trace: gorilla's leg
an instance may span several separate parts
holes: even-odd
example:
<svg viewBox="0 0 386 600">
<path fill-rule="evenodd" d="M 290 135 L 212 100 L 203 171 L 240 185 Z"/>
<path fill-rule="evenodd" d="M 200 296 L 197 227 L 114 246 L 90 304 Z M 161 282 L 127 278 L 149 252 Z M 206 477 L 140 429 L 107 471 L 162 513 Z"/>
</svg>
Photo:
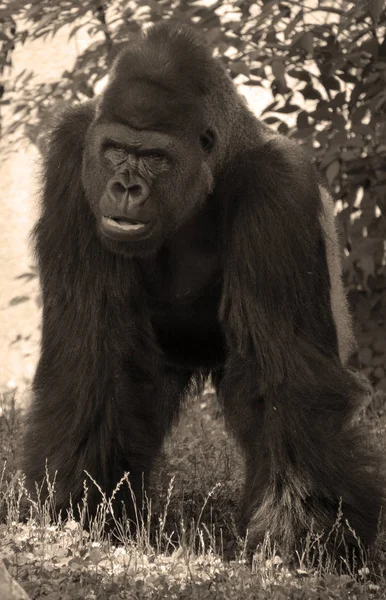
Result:
<svg viewBox="0 0 386 600">
<path fill-rule="evenodd" d="M 299 348 L 295 348 L 297 369 L 290 378 L 275 387 L 259 390 L 252 359 L 235 358 L 229 361 L 220 388 L 227 424 L 241 445 L 246 461 L 246 474 L 245 491 L 242 505 L 243 525 L 248 528 L 250 541 L 253 546 L 263 539 L 265 533 L 270 532 L 271 537 L 284 551 L 293 550 L 310 531 L 321 535 L 331 549 L 342 542 L 342 532 L 347 546 L 357 546 L 356 536 L 366 545 L 372 543 L 376 534 L 382 501 L 381 479 L 377 477 L 378 465 L 359 426 L 353 419 L 363 392 L 362 385 L 352 373 L 313 348 L 299 342 Z"/>
<path fill-rule="evenodd" d="M 89 389 L 90 396 L 86 406 L 76 408 L 69 397 L 67 406 L 49 402 L 55 389 L 46 387 L 49 381 L 45 363 L 40 361 L 35 380 L 35 389 L 38 397 L 29 416 L 25 440 L 25 462 L 29 488 L 33 490 L 35 481 L 40 485 L 44 479 L 47 469 L 51 480 L 56 479 L 56 506 L 59 511 L 68 509 L 70 498 L 74 507 L 81 503 L 84 493 L 83 483 L 86 479 L 88 488 L 87 507 L 90 515 L 95 515 L 98 505 L 102 499 L 97 487 L 89 481 L 86 472 L 94 479 L 108 499 L 125 472 L 129 474 L 130 487 L 124 482 L 117 493 L 113 504 L 115 516 L 119 518 L 124 510 L 129 519 L 135 521 L 136 510 L 142 507 L 143 497 L 154 460 L 160 451 L 164 436 L 178 412 L 181 400 L 191 377 L 191 373 L 181 373 L 161 366 L 155 377 L 147 376 L 132 368 L 124 368 L 105 380 L 101 376 L 96 384 L 100 389 Z M 136 500 L 136 507 L 132 500 L 133 494 Z M 104 387 L 102 399 L 100 387 Z"/>
</svg>

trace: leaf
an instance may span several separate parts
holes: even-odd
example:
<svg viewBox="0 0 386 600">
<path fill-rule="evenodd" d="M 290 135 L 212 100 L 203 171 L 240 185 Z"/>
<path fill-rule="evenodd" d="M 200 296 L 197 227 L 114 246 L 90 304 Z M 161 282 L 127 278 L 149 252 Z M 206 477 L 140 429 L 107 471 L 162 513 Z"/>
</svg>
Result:
<svg viewBox="0 0 386 600">
<path fill-rule="evenodd" d="M 328 107 L 326 106 L 323 106 L 319 107 L 314 111 L 310 113 L 313 118 L 317 121 L 330 121 L 332 117 L 333 113 L 329 111 Z"/>
<path fill-rule="evenodd" d="M 16 280 L 25 279 L 28 281 L 28 282 L 37 277 L 37 273 L 27 272 L 25 273 L 23 273 L 15 277 Z"/>
<path fill-rule="evenodd" d="M 28 296 L 16 296 L 11 299 L 9 303 L 9 306 L 15 306 L 19 304 L 23 303 L 30 300 L 30 297 Z"/>
<path fill-rule="evenodd" d="M 275 59 L 274 61 L 273 59 L 271 66 L 274 77 L 280 81 L 280 82 L 285 84 L 285 69 L 283 61 L 279 59 Z"/>
<path fill-rule="evenodd" d="M 346 125 L 346 121 L 344 117 L 340 114 L 334 114 L 331 120 L 332 123 L 336 129 L 341 130 L 339 129 L 344 129 Z"/>
<path fill-rule="evenodd" d="M 315 137 L 316 139 L 322 147 L 327 146 L 327 147 L 332 145 L 329 144 L 329 132 L 325 130 L 322 130 L 317 133 Z M 335 150 L 331 147 L 330 146 L 330 151 L 334 152 L 333 153 L 325 162 L 323 166 L 325 166 L 330 163 L 333 157 L 334 159 L 337 152 L 335 148 Z"/>
<path fill-rule="evenodd" d="M 337 77 L 338 77 L 343 81 L 346 83 L 358 84 L 358 77 L 352 74 L 347 71 L 345 71 L 341 73 L 340 72 L 336 73 Z"/>
<path fill-rule="evenodd" d="M 266 42 L 269 44 L 273 44 L 277 42 L 276 32 L 274 31 L 269 31 L 266 37 Z"/>
<path fill-rule="evenodd" d="M 330 75 L 331 76 L 321 76 L 321 80 L 326 89 L 337 91 L 340 91 L 340 85 L 338 80 L 334 77 Z"/>
<path fill-rule="evenodd" d="M 347 147 L 358 147 L 362 148 L 363 147 L 365 143 L 362 137 L 358 136 L 355 137 L 347 139 L 346 144 Z"/>
<path fill-rule="evenodd" d="M 91 561 L 94 565 L 96 565 L 102 560 L 103 556 L 101 552 L 98 548 L 92 548 L 89 553 L 89 557 Z"/>
<path fill-rule="evenodd" d="M 312 84 L 308 84 L 304 87 L 300 91 L 305 99 L 310 100 L 318 100 L 322 98 L 320 92 L 313 87 Z"/>
<path fill-rule="evenodd" d="M 82 24 L 76 26 L 72 28 L 72 29 L 68 37 L 68 41 L 70 41 L 76 34 L 76 33 L 80 30 L 85 26 L 83 22 Z"/>
<path fill-rule="evenodd" d="M 287 134 L 289 130 L 289 128 L 287 124 L 288 123 L 283 122 L 279 125 L 278 130 L 278 132 L 284 135 L 288 135 Z"/>
<path fill-rule="evenodd" d="M 379 52 L 379 46 L 378 42 L 376 38 L 372 38 L 366 40 L 362 43 L 360 48 L 362 51 L 367 53 L 376 58 L 378 58 Z"/>
<path fill-rule="evenodd" d="M 301 129 L 294 131 L 291 135 L 292 138 L 297 139 L 311 138 L 314 134 L 315 130 L 314 126 L 308 126 L 310 127 L 305 127 Z"/>
<path fill-rule="evenodd" d="M 343 151 L 341 155 L 341 160 L 345 162 L 349 162 L 353 160 L 355 160 L 359 158 L 359 154 L 358 151 L 350 150 L 344 150 L 343 148 Z"/>
<path fill-rule="evenodd" d="M 287 72 L 288 75 L 301 81 L 303 81 L 307 83 L 311 83 L 312 79 L 310 75 L 307 71 L 303 70 L 296 69 L 292 69 L 288 71 Z"/>
<path fill-rule="evenodd" d="M 269 116 L 271 117 L 267 117 L 261 120 L 263 121 L 263 122 L 269 125 L 275 124 L 276 123 L 280 121 L 281 120 L 277 117 Z"/>
<path fill-rule="evenodd" d="M 308 128 L 309 126 L 309 117 L 307 112 L 303 110 L 298 114 L 297 118 L 297 122 L 296 124 L 298 129 Z"/>
<path fill-rule="evenodd" d="M 377 25 L 383 8 L 384 2 L 384 0 L 369 0 L 369 12 L 375 25 Z"/>
<path fill-rule="evenodd" d="M 332 107 L 341 107 L 345 104 L 346 100 L 346 92 L 344 91 L 336 94 L 336 95 L 330 103 Z"/>
<path fill-rule="evenodd" d="M 353 124 L 362 124 L 363 119 L 367 113 L 368 109 L 365 105 L 362 104 L 354 108 L 354 109 L 351 114 L 351 120 Z"/>
<path fill-rule="evenodd" d="M 289 23 L 284 31 L 284 36 L 287 40 L 293 30 L 296 26 L 298 22 L 302 19 L 303 15 L 303 9 L 300 9 L 298 13 L 295 16 Z"/>
<path fill-rule="evenodd" d="M 336 145 L 344 145 L 347 139 L 347 135 L 346 131 L 342 130 L 340 130 L 333 135 L 330 142 L 331 146 Z"/>
<path fill-rule="evenodd" d="M 255 24 L 255 28 L 257 29 L 260 25 L 262 25 L 266 18 L 271 15 L 272 10 L 279 0 L 267 0 L 269 1 L 264 4 L 264 7 L 261 12 L 260 15 Z"/>
<path fill-rule="evenodd" d="M 278 109 L 275 110 L 275 112 L 280 113 L 286 114 L 290 114 L 292 113 L 300 110 L 300 108 L 299 106 L 294 104 L 289 103 L 287 104 L 286 104 L 282 107 Z"/>
<path fill-rule="evenodd" d="M 326 177 L 329 184 L 331 185 L 339 173 L 340 171 L 340 163 L 338 160 L 334 160 L 333 162 L 329 164 L 326 170 Z"/>
<path fill-rule="evenodd" d="M 284 83 L 284 85 L 280 80 L 274 79 L 271 84 L 271 88 L 274 98 L 277 94 L 284 95 L 290 92 L 290 88 Z"/>
<path fill-rule="evenodd" d="M 238 75 L 240 74 L 249 77 L 250 73 L 248 66 L 243 62 L 241 61 L 236 61 L 230 65 L 231 70 L 234 74 Z"/>
<path fill-rule="evenodd" d="M 310 31 L 306 31 L 303 35 L 298 42 L 298 45 L 304 49 L 310 54 L 314 53 L 313 52 L 313 43 L 314 45 L 313 38 L 313 33 Z"/>
<path fill-rule="evenodd" d="M 278 100 L 275 100 L 266 107 L 264 109 L 261 113 L 261 115 L 265 114 L 266 113 L 274 110 L 278 104 Z"/>
<path fill-rule="evenodd" d="M 374 274 L 375 270 L 375 263 L 374 258 L 371 254 L 368 254 L 361 256 L 359 260 L 360 266 L 362 270 L 366 276 L 373 274 Z"/>
</svg>

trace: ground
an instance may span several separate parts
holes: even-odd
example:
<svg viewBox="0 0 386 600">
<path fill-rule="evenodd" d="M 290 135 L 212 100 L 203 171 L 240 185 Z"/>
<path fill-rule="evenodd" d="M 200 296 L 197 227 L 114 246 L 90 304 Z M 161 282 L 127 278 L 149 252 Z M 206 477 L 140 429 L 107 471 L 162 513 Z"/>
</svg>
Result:
<svg viewBox="0 0 386 600">
<path fill-rule="evenodd" d="M 101 532 L 106 504 L 102 505 L 100 518 L 90 532 L 85 532 L 74 519 L 51 521 L 49 504 L 33 507 L 24 496 L 21 475 L 15 470 L 21 429 L 21 414 L 11 394 L 3 398 L 2 415 L 0 422 L 0 452 L 6 461 L 0 486 L 0 548 L 8 570 L 32 598 L 43 598 L 55 600 L 132 599 L 227 599 L 231 600 L 332 599 L 384 599 L 386 595 L 386 581 L 383 574 L 386 564 L 384 532 L 380 531 L 377 554 L 353 571 L 338 563 L 326 565 L 311 563 L 307 553 L 314 541 L 309 541 L 304 554 L 291 566 L 277 556 L 269 541 L 252 557 L 246 553 L 244 540 L 237 537 L 236 521 L 242 481 L 242 461 L 237 449 L 225 432 L 223 419 L 212 392 L 209 388 L 202 397 L 192 399 L 167 443 L 153 482 L 149 520 L 141 525 L 141 536 L 136 541 L 122 531 L 121 540 L 104 538 Z M 386 399 L 378 394 L 360 417 L 369 424 L 376 443 L 385 445 L 386 415 Z"/>
</svg>

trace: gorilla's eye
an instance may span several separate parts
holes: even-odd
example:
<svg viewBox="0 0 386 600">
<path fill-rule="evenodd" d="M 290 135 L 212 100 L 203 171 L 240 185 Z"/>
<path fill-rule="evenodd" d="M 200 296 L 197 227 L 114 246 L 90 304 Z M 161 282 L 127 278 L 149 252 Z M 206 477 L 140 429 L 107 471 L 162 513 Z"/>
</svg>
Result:
<svg viewBox="0 0 386 600">
<path fill-rule="evenodd" d="M 165 159 L 165 155 L 160 152 L 156 151 L 148 151 L 145 153 L 143 153 L 143 156 L 151 160 L 163 160 Z"/>
<path fill-rule="evenodd" d="M 212 151 L 214 144 L 214 136 L 213 132 L 209 129 L 204 132 L 205 133 L 200 136 L 200 144 L 202 148 L 206 153 L 210 153 Z"/>
<path fill-rule="evenodd" d="M 104 146 L 103 149 L 104 156 L 111 162 L 116 165 L 123 163 L 127 159 L 128 153 L 126 149 L 122 146 L 115 142 L 113 143 L 109 143 Z"/>
</svg>

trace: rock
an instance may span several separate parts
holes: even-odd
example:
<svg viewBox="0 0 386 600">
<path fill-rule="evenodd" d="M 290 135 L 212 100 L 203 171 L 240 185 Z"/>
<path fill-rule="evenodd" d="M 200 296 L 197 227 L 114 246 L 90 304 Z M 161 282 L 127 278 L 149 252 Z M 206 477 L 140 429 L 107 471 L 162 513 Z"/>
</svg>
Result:
<svg viewBox="0 0 386 600">
<path fill-rule="evenodd" d="M 359 360 L 362 366 L 369 367 L 371 364 L 373 353 L 371 349 L 372 348 L 367 347 L 363 348 L 359 351 Z"/>
<path fill-rule="evenodd" d="M 374 371 L 374 376 L 378 379 L 383 379 L 385 375 L 385 370 L 381 367 L 377 367 Z"/>
<path fill-rule="evenodd" d="M 386 377 L 385 377 L 376 384 L 376 390 L 384 390 L 386 393 Z"/>
<path fill-rule="evenodd" d="M 386 355 L 382 354 L 381 354 L 374 356 L 372 360 L 372 364 L 374 367 L 378 366 L 382 366 L 386 365 Z"/>
<path fill-rule="evenodd" d="M 375 339 L 373 343 L 373 347 L 375 351 L 380 352 L 386 353 L 386 339 L 382 338 L 377 338 L 379 339 Z"/>
<path fill-rule="evenodd" d="M 19 584 L 11 577 L 2 561 L 0 561 L 0 596 L 1 600 L 31 600 L 27 594 Z"/>
</svg>

